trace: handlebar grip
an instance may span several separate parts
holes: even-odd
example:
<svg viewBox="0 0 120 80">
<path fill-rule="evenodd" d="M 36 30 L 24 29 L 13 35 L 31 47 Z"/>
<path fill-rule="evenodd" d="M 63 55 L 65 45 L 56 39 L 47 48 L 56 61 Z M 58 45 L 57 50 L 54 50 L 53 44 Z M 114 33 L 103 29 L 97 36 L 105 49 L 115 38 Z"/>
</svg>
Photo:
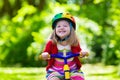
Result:
<svg viewBox="0 0 120 80">
<path fill-rule="evenodd" d="M 51 57 L 49 53 L 48 58 L 49 60 Z"/>
<path fill-rule="evenodd" d="M 85 55 L 81 53 L 80 54 L 79 56 L 81 57 L 85 57 L 83 56 L 88 57 L 89 55 L 88 51 Z"/>
</svg>

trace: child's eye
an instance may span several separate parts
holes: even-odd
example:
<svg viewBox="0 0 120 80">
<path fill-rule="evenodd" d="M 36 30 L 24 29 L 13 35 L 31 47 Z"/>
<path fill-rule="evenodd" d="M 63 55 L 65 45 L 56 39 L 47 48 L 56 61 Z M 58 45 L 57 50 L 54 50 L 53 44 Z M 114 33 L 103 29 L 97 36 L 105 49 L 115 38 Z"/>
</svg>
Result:
<svg viewBox="0 0 120 80">
<path fill-rule="evenodd" d="M 67 27 L 67 25 L 64 25 L 64 27 Z"/>
<path fill-rule="evenodd" d="M 60 26 L 57 26 L 58 29 Z"/>
</svg>

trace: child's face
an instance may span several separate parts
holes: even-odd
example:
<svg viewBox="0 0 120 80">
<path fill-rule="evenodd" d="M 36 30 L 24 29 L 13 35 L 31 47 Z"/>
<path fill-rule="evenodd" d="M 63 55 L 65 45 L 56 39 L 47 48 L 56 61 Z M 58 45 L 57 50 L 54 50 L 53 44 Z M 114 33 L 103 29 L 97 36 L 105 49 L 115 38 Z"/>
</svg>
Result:
<svg viewBox="0 0 120 80">
<path fill-rule="evenodd" d="M 64 20 L 61 20 L 57 22 L 56 26 L 55 30 L 56 28 L 55 32 L 56 30 L 56 35 L 58 36 L 62 39 L 69 35 L 70 33 L 70 26 L 68 22 Z"/>
</svg>

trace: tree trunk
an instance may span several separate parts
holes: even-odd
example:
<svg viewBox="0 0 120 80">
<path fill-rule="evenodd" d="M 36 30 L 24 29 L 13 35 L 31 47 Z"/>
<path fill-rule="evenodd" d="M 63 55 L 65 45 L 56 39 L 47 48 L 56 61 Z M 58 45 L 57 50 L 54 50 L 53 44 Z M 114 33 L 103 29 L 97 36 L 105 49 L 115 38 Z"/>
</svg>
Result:
<svg viewBox="0 0 120 80">
<path fill-rule="evenodd" d="M 13 11 L 11 6 L 9 0 L 3 0 L 3 6 L 0 13 L 1 13 L 1 17 L 2 16 L 5 14 L 7 14 L 11 16 L 14 15 L 12 13 Z"/>
</svg>

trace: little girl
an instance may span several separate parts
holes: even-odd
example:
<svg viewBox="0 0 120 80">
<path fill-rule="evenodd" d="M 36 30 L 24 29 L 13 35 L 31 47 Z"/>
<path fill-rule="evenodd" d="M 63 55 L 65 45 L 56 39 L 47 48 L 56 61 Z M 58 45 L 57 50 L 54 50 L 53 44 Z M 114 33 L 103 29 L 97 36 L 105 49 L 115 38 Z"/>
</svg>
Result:
<svg viewBox="0 0 120 80">
<path fill-rule="evenodd" d="M 63 72 L 64 60 L 62 59 L 55 58 L 51 58 L 50 59 L 49 54 L 58 54 L 56 53 L 60 54 L 57 52 L 63 52 L 63 51 L 65 48 L 67 52 L 71 52 L 75 54 L 76 53 L 81 52 L 81 49 L 79 43 L 79 42 L 75 33 L 76 28 L 76 24 L 74 19 L 73 16 L 68 13 L 60 13 L 55 15 L 52 21 L 52 26 L 53 32 L 51 36 L 50 35 L 50 39 L 47 43 L 45 47 L 44 51 L 41 55 L 43 59 L 48 61 L 48 64 L 46 68 L 47 74 L 46 76 L 47 80 L 64 80 L 64 70 Z M 70 80 L 84 80 L 83 72 L 81 70 L 81 63 L 78 58 L 79 57 L 74 57 L 67 60 L 70 68 L 70 76 L 71 76 Z M 84 57 L 87 53 L 88 52 L 82 52 L 82 57 Z M 70 54 L 65 54 L 68 55 Z"/>
</svg>

